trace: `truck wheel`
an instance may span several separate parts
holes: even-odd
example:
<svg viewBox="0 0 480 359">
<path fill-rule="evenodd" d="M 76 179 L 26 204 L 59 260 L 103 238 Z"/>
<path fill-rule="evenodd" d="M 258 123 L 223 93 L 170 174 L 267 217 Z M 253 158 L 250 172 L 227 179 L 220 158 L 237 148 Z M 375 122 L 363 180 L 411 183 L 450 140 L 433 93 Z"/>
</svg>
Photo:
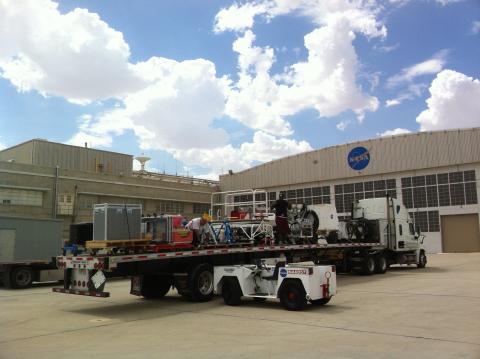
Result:
<svg viewBox="0 0 480 359">
<path fill-rule="evenodd" d="M 24 266 L 13 268 L 10 272 L 10 280 L 9 287 L 19 289 L 24 289 L 30 287 L 33 281 L 34 277 L 34 271 L 30 267 Z"/>
<path fill-rule="evenodd" d="M 211 300 L 214 294 L 213 291 L 213 268 L 210 264 L 206 263 L 202 263 L 194 268 L 189 275 L 188 281 L 188 285 L 190 293 L 191 300 L 198 302 L 205 302 Z"/>
<path fill-rule="evenodd" d="M 288 310 L 296 311 L 301 310 L 305 307 L 307 303 L 305 290 L 302 284 L 296 281 L 288 280 L 283 284 L 280 294 L 280 300 L 282 305 Z"/>
<path fill-rule="evenodd" d="M 388 267 L 387 265 L 387 261 L 384 255 L 382 254 L 380 254 L 376 256 L 375 261 L 375 273 L 379 274 L 383 274 L 386 273 Z"/>
<path fill-rule="evenodd" d="M 310 300 L 310 302 L 312 305 L 317 306 L 326 305 L 331 299 L 331 297 L 325 297 L 327 298 L 323 298 L 315 300 Z"/>
<path fill-rule="evenodd" d="M 375 260 L 373 256 L 372 255 L 368 255 L 364 257 L 362 264 L 361 270 L 362 274 L 367 275 L 371 275 L 375 273 Z"/>
<path fill-rule="evenodd" d="M 222 296 L 226 305 L 233 306 L 237 306 L 241 304 L 242 291 L 238 282 L 237 278 L 224 278 L 222 285 Z"/>
<path fill-rule="evenodd" d="M 173 282 L 173 277 L 169 276 L 144 275 L 142 281 L 141 295 L 147 299 L 156 299 L 164 297 L 169 291 L 172 286 Z"/>
<path fill-rule="evenodd" d="M 419 255 L 419 259 L 417 264 L 417 268 L 425 268 L 425 267 L 427 263 L 427 258 L 425 252 L 422 250 Z"/>
</svg>

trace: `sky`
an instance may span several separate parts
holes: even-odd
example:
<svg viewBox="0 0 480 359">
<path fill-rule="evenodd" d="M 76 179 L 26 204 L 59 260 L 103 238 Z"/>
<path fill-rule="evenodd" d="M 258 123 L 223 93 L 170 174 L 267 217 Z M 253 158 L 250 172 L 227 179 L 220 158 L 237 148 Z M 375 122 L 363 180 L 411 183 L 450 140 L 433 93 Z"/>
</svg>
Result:
<svg viewBox="0 0 480 359">
<path fill-rule="evenodd" d="M 405 133 L 480 126 L 480 0 L 289 0 L 228 1 L 212 0 L 101 0 L 0 0 L 0 150 L 37 137 L 57 142 L 150 157 L 147 170 L 213 179 L 230 170 L 239 171 L 274 159 L 343 143 Z M 141 167 L 134 160 L 134 169 Z"/>
</svg>

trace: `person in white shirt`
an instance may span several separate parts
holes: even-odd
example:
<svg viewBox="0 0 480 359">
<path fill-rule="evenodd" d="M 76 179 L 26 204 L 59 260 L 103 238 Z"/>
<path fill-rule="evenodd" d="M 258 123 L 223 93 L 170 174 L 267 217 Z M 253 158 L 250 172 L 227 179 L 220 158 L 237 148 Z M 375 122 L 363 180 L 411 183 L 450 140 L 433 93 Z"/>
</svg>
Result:
<svg viewBox="0 0 480 359">
<path fill-rule="evenodd" d="M 199 217 L 191 220 L 185 225 L 185 228 L 192 232 L 193 232 L 193 237 L 192 244 L 195 248 L 196 247 L 201 244 L 201 240 L 203 235 L 207 233 L 207 229 L 208 219 L 205 217 Z"/>
</svg>

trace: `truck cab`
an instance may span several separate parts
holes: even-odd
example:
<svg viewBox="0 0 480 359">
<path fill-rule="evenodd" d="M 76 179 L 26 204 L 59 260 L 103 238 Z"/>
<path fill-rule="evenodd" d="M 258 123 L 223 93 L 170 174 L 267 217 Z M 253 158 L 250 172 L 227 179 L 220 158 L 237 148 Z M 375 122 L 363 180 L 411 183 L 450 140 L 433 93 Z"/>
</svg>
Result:
<svg viewBox="0 0 480 359">
<path fill-rule="evenodd" d="M 368 239 L 377 241 L 387 248 L 388 256 L 390 264 L 408 264 L 415 263 L 420 266 L 426 265 L 426 258 L 423 246 L 423 236 L 415 232 L 413 221 L 410 217 L 407 210 L 404 206 L 398 199 L 390 197 L 380 198 L 365 199 L 354 202 L 352 210 L 352 221 L 363 221 L 368 223 L 369 230 Z"/>
</svg>

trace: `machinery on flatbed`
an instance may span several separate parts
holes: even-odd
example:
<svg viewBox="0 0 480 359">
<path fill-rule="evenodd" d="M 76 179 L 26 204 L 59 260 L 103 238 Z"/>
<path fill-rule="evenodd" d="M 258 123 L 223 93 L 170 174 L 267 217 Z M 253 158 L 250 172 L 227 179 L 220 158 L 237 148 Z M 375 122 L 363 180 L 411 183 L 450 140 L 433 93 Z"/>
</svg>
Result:
<svg viewBox="0 0 480 359">
<path fill-rule="evenodd" d="M 309 301 L 314 305 L 326 305 L 336 293 L 336 279 L 335 266 L 326 266 L 302 264 L 287 264 L 279 260 L 275 265 L 267 265 L 262 261 L 258 261 L 255 265 L 242 265 L 220 266 L 214 268 L 214 293 L 222 295 L 225 304 L 232 306 L 241 305 L 241 297 L 249 297 L 259 302 L 269 299 L 279 298 L 283 306 L 288 310 L 303 310 Z"/>
<path fill-rule="evenodd" d="M 274 239 L 274 215 L 267 212 L 266 197 L 259 203 L 256 196 L 266 191 L 252 191 L 250 197 L 239 197 L 232 193 L 227 195 L 233 200 L 223 201 L 230 209 L 211 221 L 210 241 L 205 241 L 198 247 L 193 247 L 182 233 L 177 220 L 165 221 L 159 236 L 152 239 L 149 245 L 136 248 L 108 248 L 77 256 L 57 256 L 57 266 L 64 270 L 64 288 L 54 288 L 54 292 L 102 297 L 110 295 L 105 291 L 106 273 L 113 272 L 118 275 L 131 277 L 131 294 L 152 298 L 162 297 L 173 287 L 184 297 L 194 301 L 209 301 L 214 294 L 214 267 L 244 265 L 248 266 L 263 258 L 285 258 L 288 264 L 310 261 L 316 264 L 335 265 L 338 271 L 346 272 L 355 271 L 368 275 L 385 272 L 390 264 L 415 264 L 422 269 L 426 263 L 426 257 L 421 238 L 414 230 L 412 222 L 406 210 L 398 200 L 389 197 L 363 200 L 354 203 L 348 233 L 331 235 L 319 230 L 325 227 L 318 221 L 326 217 L 320 213 L 301 218 L 302 224 L 289 244 L 277 244 Z M 218 213 L 218 203 L 212 200 L 212 214 Z M 332 209 L 327 207 L 329 215 L 334 223 Z M 176 231 L 176 241 L 172 235 Z M 237 217 L 232 218 L 232 211 Z"/>
</svg>

